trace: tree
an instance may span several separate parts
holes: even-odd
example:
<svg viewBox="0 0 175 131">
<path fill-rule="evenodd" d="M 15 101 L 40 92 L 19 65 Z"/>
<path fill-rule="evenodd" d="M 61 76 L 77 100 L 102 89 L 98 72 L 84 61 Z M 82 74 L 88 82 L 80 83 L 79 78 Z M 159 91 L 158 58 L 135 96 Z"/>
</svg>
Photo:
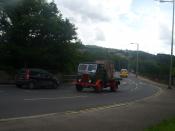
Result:
<svg viewBox="0 0 175 131">
<path fill-rule="evenodd" d="M 9 0 L 14 3 L 12 4 L 8 1 L 1 1 L 0 16 L 0 45 L 1 45 L 0 49 L 6 50 L 6 52 L 3 52 L 4 56 L 0 58 L 4 60 L 5 64 L 10 64 L 16 68 L 20 68 L 26 65 L 32 67 L 40 67 L 41 65 L 45 68 L 51 68 L 54 70 L 62 70 L 62 65 L 63 65 L 72 59 L 70 56 L 74 56 L 75 51 L 68 46 L 74 44 L 77 38 L 76 29 L 74 25 L 67 19 L 63 19 L 62 15 L 53 1 L 49 3 L 44 0 Z"/>
</svg>

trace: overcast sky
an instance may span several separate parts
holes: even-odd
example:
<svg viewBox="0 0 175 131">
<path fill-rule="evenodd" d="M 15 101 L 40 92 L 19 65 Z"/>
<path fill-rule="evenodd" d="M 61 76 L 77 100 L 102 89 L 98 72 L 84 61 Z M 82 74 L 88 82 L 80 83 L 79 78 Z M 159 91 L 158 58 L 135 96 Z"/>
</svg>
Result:
<svg viewBox="0 0 175 131">
<path fill-rule="evenodd" d="M 83 44 L 96 45 L 109 48 L 136 50 L 136 45 L 132 45 L 129 43 L 139 43 L 140 50 L 148 52 L 153 54 L 162 53 L 170 54 L 171 35 L 172 19 L 172 2 L 164 3 L 160 3 L 153 0 L 55 0 L 55 3 L 57 3 L 58 7 L 64 17 L 68 18 L 78 28 L 77 33 L 78 33 L 78 37 L 82 40 Z"/>
</svg>

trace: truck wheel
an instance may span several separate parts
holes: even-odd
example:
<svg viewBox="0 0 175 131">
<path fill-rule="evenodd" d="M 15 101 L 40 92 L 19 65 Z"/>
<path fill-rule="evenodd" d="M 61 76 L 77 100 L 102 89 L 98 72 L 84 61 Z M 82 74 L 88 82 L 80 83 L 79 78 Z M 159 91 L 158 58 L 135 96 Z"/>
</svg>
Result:
<svg viewBox="0 0 175 131">
<path fill-rule="evenodd" d="M 114 92 L 116 92 L 116 87 L 111 87 L 111 91 Z"/>
<path fill-rule="evenodd" d="M 97 93 L 99 93 L 103 90 L 101 88 L 95 87 L 95 92 Z"/>
<path fill-rule="evenodd" d="M 113 81 L 114 82 L 111 82 L 110 86 L 111 84 L 110 88 L 112 92 L 116 92 L 118 87 L 118 86 L 117 82 Z"/>
<path fill-rule="evenodd" d="M 100 92 L 102 91 L 103 87 L 103 82 L 101 81 L 99 82 L 98 83 L 95 88 L 95 92 L 99 93 Z"/>
<path fill-rule="evenodd" d="M 83 87 L 79 85 L 76 85 L 76 89 L 79 93 L 80 92 L 83 90 Z"/>
</svg>

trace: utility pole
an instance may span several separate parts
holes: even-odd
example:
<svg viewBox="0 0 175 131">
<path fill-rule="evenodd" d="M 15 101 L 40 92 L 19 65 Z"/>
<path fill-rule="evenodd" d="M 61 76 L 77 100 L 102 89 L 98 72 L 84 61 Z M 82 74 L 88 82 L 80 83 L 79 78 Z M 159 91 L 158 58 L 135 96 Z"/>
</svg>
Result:
<svg viewBox="0 0 175 131">
<path fill-rule="evenodd" d="M 136 79 L 138 76 L 138 72 L 139 64 L 138 66 L 139 60 L 139 44 L 137 43 L 131 43 L 129 44 L 133 44 L 137 45 L 137 51 L 136 64 Z"/>
<path fill-rule="evenodd" d="M 173 67 L 172 69 L 173 63 L 173 50 L 174 36 L 174 12 L 175 4 L 175 0 L 168 1 L 166 0 L 157 0 L 162 3 L 165 2 L 170 2 L 173 4 L 173 8 L 172 12 L 173 10 L 172 15 L 172 29 L 171 44 L 171 52 L 170 61 L 170 65 L 169 80 L 168 89 L 172 89 L 172 71 Z"/>
</svg>

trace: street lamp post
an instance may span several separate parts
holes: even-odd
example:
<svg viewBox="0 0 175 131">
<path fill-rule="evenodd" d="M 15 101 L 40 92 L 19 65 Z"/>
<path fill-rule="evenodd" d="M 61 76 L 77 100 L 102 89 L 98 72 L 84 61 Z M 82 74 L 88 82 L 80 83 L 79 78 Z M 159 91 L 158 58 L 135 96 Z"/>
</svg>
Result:
<svg viewBox="0 0 175 131">
<path fill-rule="evenodd" d="M 172 73 L 173 59 L 173 50 L 174 36 L 174 16 L 175 4 L 175 0 L 168 1 L 164 0 L 166 1 L 162 0 L 158 0 L 161 2 L 172 2 L 173 4 L 173 10 L 172 23 L 172 31 L 171 44 L 171 51 L 170 64 L 170 69 L 169 78 L 169 82 L 168 89 L 172 89 Z"/>
<path fill-rule="evenodd" d="M 133 44 L 137 45 L 137 52 L 136 65 L 136 79 L 138 76 L 138 70 L 139 66 L 138 68 L 139 57 L 138 59 L 139 53 L 139 44 L 137 43 L 131 43 L 129 44 Z"/>
</svg>

